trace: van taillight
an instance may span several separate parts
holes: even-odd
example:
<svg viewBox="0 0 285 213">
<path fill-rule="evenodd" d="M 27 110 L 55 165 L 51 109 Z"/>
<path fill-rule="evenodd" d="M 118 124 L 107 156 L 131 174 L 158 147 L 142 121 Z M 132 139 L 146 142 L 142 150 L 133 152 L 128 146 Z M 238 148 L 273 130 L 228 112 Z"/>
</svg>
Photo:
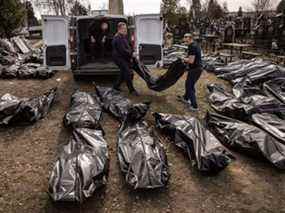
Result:
<svg viewBox="0 0 285 213">
<path fill-rule="evenodd" d="M 131 42 L 132 48 L 135 48 L 135 35 L 136 34 L 132 33 L 131 38 Z"/>
</svg>

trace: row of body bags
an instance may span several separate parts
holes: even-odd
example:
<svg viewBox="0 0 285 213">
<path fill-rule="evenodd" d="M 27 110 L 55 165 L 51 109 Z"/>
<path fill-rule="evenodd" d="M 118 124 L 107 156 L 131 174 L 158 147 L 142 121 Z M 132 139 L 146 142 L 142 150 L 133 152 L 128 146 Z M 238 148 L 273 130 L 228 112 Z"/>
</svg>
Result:
<svg viewBox="0 0 285 213">
<path fill-rule="evenodd" d="M 209 94 L 208 99 L 211 106 L 218 114 L 213 114 L 209 113 L 207 118 L 209 129 L 222 141 L 229 147 L 255 157 L 262 157 L 266 159 L 276 167 L 283 170 L 285 169 L 285 68 L 274 64 L 272 62 L 260 59 L 253 59 L 251 60 L 240 60 L 229 64 L 225 66 L 217 66 L 212 70 L 218 77 L 230 82 L 233 86 L 232 91 L 227 91 L 220 85 L 208 85 Z"/>
<path fill-rule="evenodd" d="M 21 38 L 11 38 L 12 42 L 6 39 L 0 39 L 0 78 L 7 79 L 15 78 L 24 79 L 46 79 L 52 77 L 56 72 L 42 66 L 43 62 L 43 50 L 39 48 L 40 49 L 32 49 L 25 45 L 27 45 L 23 40 L 21 43 Z M 17 47 L 25 47 L 26 51 L 22 51 Z M 23 45 L 18 46 L 20 43 Z"/>
<path fill-rule="evenodd" d="M 92 195 L 96 189 L 106 184 L 108 173 L 108 163 L 109 163 L 107 143 L 104 139 L 104 133 L 100 121 L 102 114 L 102 110 L 106 111 L 120 122 L 117 137 L 117 154 L 120 168 L 127 184 L 134 189 L 151 189 L 165 187 L 167 184 L 170 176 L 166 153 L 158 135 L 150 125 L 146 122 L 145 117 L 148 112 L 150 107 L 150 103 L 145 103 L 133 104 L 119 93 L 111 88 L 101 87 L 96 87 L 96 93 L 88 93 L 76 92 L 72 97 L 70 110 L 64 117 L 64 125 L 73 131 L 67 144 L 62 146 L 61 150 L 50 177 L 49 191 L 51 196 L 54 201 L 74 201 L 81 202 Z M 225 149 L 217 138 L 196 118 L 185 116 L 157 113 L 153 113 L 157 128 L 164 134 L 178 147 L 186 153 L 192 165 L 203 174 L 215 174 L 224 169 L 234 158 L 230 152 Z"/>
<path fill-rule="evenodd" d="M 218 114 L 213 113 L 209 113 L 206 120 L 209 128 L 214 134 L 219 139 L 228 147 L 255 157 L 262 157 L 266 159 L 275 166 L 280 169 L 285 170 L 285 106 L 283 102 L 274 96 L 267 95 L 267 91 L 251 88 L 243 88 L 244 92 L 238 92 L 233 89 L 234 93 L 225 90 L 221 85 L 212 84 L 208 86 L 209 94 L 208 99 L 211 106 Z"/>
<path fill-rule="evenodd" d="M 47 79 L 52 77 L 55 73 L 55 71 L 51 70 L 36 63 L 26 63 L 28 64 L 15 63 L 15 64 L 8 66 L 2 66 L 0 63 L 0 78 L 5 79 L 15 79 L 13 78 L 22 79 Z"/>
<path fill-rule="evenodd" d="M 213 71 L 218 77 L 231 82 L 234 88 L 234 93 L 238 92 L 240 93 L 247 92 L 243 90 L 254 90 L 256 91 L 261 90 L 266 91 L 268 95 L 269 93 L 277 98 L 282 102 L 285 103 L 285 68 L 272 63 L 272 62 L 260 59 L 253 59 L 251 60 L 240 60 L 229 64 L 225 66 L 216 67 Z"/>
</svg>

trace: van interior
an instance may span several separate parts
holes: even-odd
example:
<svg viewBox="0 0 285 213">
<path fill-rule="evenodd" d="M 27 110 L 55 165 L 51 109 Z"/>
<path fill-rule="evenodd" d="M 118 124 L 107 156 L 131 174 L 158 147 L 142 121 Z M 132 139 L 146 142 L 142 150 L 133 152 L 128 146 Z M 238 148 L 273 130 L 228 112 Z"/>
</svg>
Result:
<svg viewBox="0 0 285 213">
<path fill-rule="evenodd" d="M 77 59 L 78 71 L 82 74 L 88 74 L 88 72 L 93 72 L 97 70 L 106 74 L 110 72 L 114 71 L 118 69 L 116 65 L 112 61 L 112 42 L 113 38 L 116 33 L 117 29 L 117 24 L 120 22 L 127 22 L 127 19 L 120 17 L 116 18 L 112 17 L 107 17 L 85 17 L 77 20 L 77 30 L 78 37 L 77 42 L 78 55 Z M 104 31 L 102 29 L 103 22 L 108 28 Z M 105 41 L 104 43 L 102 42 L 103 36 Z"/>
</svg>

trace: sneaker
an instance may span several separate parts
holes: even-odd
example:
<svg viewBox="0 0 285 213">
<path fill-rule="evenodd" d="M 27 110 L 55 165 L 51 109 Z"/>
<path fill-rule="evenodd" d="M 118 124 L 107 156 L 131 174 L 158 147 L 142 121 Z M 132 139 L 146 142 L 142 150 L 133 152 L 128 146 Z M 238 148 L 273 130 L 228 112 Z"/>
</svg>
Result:
<svg viewBox="0 0 285 213">
<path fill-rule="evenodd" d="M 135 90 L 133 91 L 131 91 L 130 94 L 138 97 L 139 96 L 140 96 L 138 92 Z"/>
<path fill-rule="evenodd" d="M 177 100 L 185 104 L 190 104 L 192 103 L 188 100 L 187 100 L 182 96 L 177 96 Z"/>
</svg>

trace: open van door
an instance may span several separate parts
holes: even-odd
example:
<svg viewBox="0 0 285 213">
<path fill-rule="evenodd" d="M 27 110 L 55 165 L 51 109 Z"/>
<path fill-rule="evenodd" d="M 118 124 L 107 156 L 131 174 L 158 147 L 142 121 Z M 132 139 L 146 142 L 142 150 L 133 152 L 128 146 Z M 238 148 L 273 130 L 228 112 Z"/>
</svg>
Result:
<svg viewBox="0 0 285 213">
<path fill-rule="evenodd" d="M 69 49 L 69 18 L 61 16 L 42 16 L 43 24 L 43 29 L 44 51 L 44 65 L 48 67 L 53 70 L 67 70 L 71 68 L 71 65 Z"/>
<path fill-rule="evenodd" d="M 158 63 L 158 65 L 162 66 L 162 61 L 163 53 L 162 49 L 163 41 L 163 22 L 162 17 L 158 14 L 148 14 L 146 15 L 139 15 L 135 16 L 135 43 L 136 51 L 139 55 L 139 59 L 146 65 L 154 65 Z"/>
</svg>

